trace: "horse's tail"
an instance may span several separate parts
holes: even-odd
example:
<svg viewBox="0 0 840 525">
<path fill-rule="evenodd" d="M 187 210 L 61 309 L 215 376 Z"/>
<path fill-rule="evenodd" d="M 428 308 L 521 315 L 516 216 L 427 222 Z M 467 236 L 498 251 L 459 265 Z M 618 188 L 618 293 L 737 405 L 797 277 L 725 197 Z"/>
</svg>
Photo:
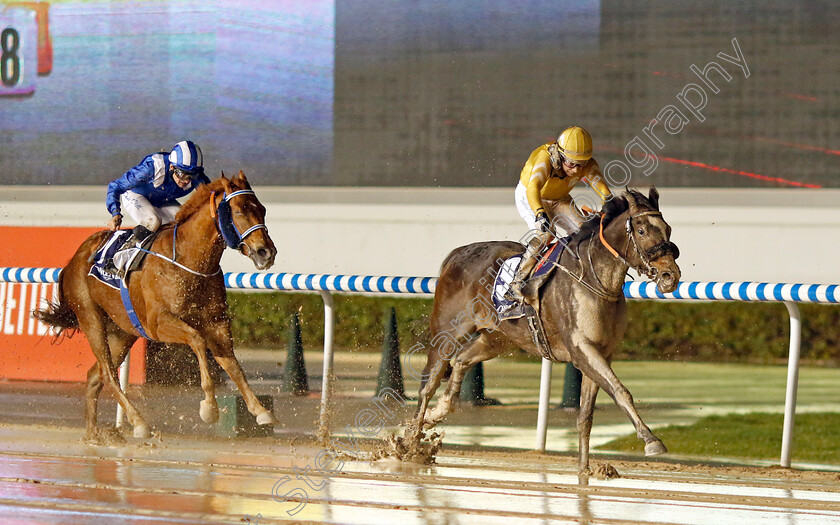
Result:
<svg viewBox="0 0 840 525">
<path fill-rule="evenodd" d="M 49 302 L 45 308 L 36 310 L 32 314 L 34 318 L 54 328 L 54 342 L 60 341 L 63 335 L 69 338 L 73 336 L 79 328 L 78 318 L 75 313 L 69 306 L 64 297 L 64 276 L 66 272 L 61 272 L 59 279 L 59 290 L 57 302 Z"/>
</svg>

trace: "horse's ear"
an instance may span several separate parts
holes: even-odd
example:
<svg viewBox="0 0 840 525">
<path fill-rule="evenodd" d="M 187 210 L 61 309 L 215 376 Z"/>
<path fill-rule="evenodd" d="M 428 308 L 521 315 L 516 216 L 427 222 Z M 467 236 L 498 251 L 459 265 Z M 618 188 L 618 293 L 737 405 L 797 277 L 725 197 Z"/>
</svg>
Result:
<svg viewBox="0 0 840 525">
<path fill-rule="evenodd" d="M 653 186 L 650 186 L 648 198 L 656 209 L 659 210 L 659 194 L 657 189 Z"/>
<path fill-rule="evenodd" d="M 237 177 L 243 181 L 247 181 L 247 179 L 243 171 L 243 170 L 240 169 Z"/>
<path fill-rule="evenodd" d="M 223 173 L 222 174 L 220 178 L 224 189 L 227 193 L 232 193 L 231 184 L 229 180 L 225 177 Z"/>
<path fill-rule="evenodd" d="M 625 197 L 629 205 L 629 209 L 632 215 L 636 213 L 637 205 L 637 201 L 636 192 L 633 190 L 628 188 L 625 193 Z"/>
</svg>

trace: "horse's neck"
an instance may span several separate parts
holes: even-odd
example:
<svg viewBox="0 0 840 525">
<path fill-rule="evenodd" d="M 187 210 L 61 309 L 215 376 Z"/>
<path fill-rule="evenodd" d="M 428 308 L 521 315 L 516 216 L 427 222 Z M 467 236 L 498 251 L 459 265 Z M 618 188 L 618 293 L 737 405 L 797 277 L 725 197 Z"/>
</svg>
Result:
<svg viewBox="0 0 840 525">
<path fill-rule="evenodd" d="M 616 294 L 622 292 L 628 267 L 622 259 L 617 257 L 604 245 L 599 235 L 593 235 L 589 240 L 589 245 L 585 247 L 588 254 L 581 253 L 581 257 L 585 257 L 587 266 L 591 264 L 591 268 L 605 289 Z M 621 214 L 621 221 L 617 216 L 604 230 L 604 238 L 620 255 L 626 259 L 626 252 L 628 245 L 626 236 L 622 234 L 626 220 Z"/>
<path fill-rule="evenodd" d="M 209 210 L 206 206 L 199 210 L 177 227 L 175 246 L 177 261 L 198 272 L 205 273 L 212 273 L 218 268 L 225 246 L 221 239 L 214 221 L 210 214 Z"/>
</svg>

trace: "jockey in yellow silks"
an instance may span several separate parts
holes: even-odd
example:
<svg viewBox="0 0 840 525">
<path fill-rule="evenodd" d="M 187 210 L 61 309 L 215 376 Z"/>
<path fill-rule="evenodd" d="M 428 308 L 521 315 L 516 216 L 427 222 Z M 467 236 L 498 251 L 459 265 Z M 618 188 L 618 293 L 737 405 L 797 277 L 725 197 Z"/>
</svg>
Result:
<svg viewBox="0 0 840 525">
<path fill-rule="evenodd" d="M 534 150 L 523 167 L 515 193 L 517 210 L 530 229 L 537 233 L 532 239 L 518 268 L 507 295 L 510 300 L 523 301 L 523 285 L 536 263 L 539 250 L 555 234 L 555 227 L 559 226 L 569 234 L 576 232 L 585 218 L 584 214 L 573 203 L 570 192 L 581 180 L 592 187 L 604 203 L 612 197 L 610 190 L 604 182 L 600 167 L 592 155 L 592 140 L 590 134 L 581 127 L 571 126 L 562 131 L 556 142 L 545 144 Z"/>
</svg>

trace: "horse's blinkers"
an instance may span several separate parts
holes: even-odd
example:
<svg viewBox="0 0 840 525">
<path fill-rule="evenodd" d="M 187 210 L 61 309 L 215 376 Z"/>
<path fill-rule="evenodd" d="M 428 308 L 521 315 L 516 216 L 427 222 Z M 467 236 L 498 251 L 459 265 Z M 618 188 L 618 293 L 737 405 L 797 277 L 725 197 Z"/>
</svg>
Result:
<svg viewBox="0 0 840 525">
<path fill-rule="evenodd" d="M 258 229 L 268 229 L 265 225 L 261 223 L 250 227 L 244 233 L 240 234 L 233 221 L 231 206 L 228 201 L 239 195 L 254 195 L 253 190 L 237 190 L 229 195 L 225 195 L 217 207 L 217 226 L 227 246 L 233 249 L 238 249 L 247 235 Z"/>
<path fill-rule="evenodd" d="M 241 241 L 238 232 L 233 224 L 231 207 L 227 199 L 223 198 L 217 207 L 218 227 L 224 240 L 226 245 L 230 248 L 238 248 Z"/>
</svg>

